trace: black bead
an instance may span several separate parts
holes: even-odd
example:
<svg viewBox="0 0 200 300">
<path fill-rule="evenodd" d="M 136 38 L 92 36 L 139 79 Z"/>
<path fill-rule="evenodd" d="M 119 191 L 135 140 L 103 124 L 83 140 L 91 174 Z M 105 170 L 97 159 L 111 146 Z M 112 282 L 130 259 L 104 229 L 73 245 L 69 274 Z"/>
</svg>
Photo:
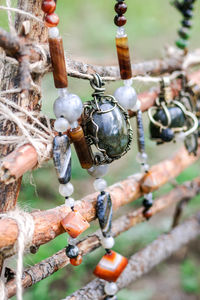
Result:
<svg viewBox="0 0 200 300">
<path fill-rule="evenodd" d="M 181 22 L 184 27 L 191 28 L 192 26 L 192 22 L 190 20 L 186 19 L 185 19 Z"/>
<path fill-rule="evenodd" d="M 193 13 L 192 10 L 187 10 L 183 12 L 184 17 L 188 19 L 192 18 L 193 17 Z"/>
<path fill-rule="evenodd" d="M 77 246 L 73 245 L 68 245 L 66 248 L 66 253 L 67 257 L 72 258 L 76 258 L 79 254 L 79 248 Z"/>
<path fill-rule="evenodd" d="M 148 209 L 152 207 L 153 203 L 153 201 L 145 198 L 143 200 L 143 207 L 144 205 L 145 209 Z"/>
<path fill-rule="evenodd" d="M 111 198 L 109 193 L 103 191 L 97 198 L 97 208 L 96 206 L 97 216 L 102 232 L 105 237 L 110 236 L 112 224 L 112 203 Z"/>
<path fill-rule="evenodd" d="M 160 138 L 163 140 L 161 141 L 168 142 L 172 141 L 174 137 L 174 133 L 173 132 L 170 128 L 165 128 L 167 129 L 164 129 L 161 131 Z"/>
</svg>

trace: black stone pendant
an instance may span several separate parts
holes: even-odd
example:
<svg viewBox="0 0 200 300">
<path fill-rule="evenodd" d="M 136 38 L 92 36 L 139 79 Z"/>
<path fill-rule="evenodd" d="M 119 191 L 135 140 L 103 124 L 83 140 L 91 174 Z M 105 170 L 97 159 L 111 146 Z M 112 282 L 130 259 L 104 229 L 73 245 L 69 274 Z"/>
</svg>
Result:
<svg viewBox="0 0 200 300">
<path fill-rule="evenodd" d="M 89 101 L 84 104 L 83 123 L 82 123 L 85 136 L 87 140 L 90 145 L 95 145 L 98 150 L 103 154 L 103 160 L 100 162 L 96 159 L 95 163 L 100 164 L 111 163 L 113 160 L 118 159 L 126 153 L 130 149 L 130 145 L 132 140 L 132 130 L 130 124 L 128 113 L 121 107 L 113 96 L 103 95 L 104 87 L 102 89 L 103 83 L 97 73 L 94 78 L 95 82 L 91 82 L 92 87 L 98 91 L 93 92 L 94 100 Z M 101 89 L 101 92 L 98 90 Z"/>
<path fill-rule="evenodd" d="M 99 221 L 100 227 L 102 231 L 102 233 L 104 237 L 108 237 L 111 236 L 112 218 L 112 203 L 111 198 L 109 193 L 103 191 L 97 198 L 97 217 Z"/>
<path fill-rule="evenodd" d="M 53 160 L 56 171 L 58 178 L 58 179 L 61 184 L 65 184 L 69 182 L 71 177 L 71 148 L 69 139 L 67 135 L 63 135 L 59 136 L 59 135 L 54 138 L 53 143 Z"/>
<path fill-rule="evenodd" d="M 173 107 L 168 107 L 167 109 L 169 113 L 171 121 L 169 127 L 167 127 L 168 122 L 168 118 L 164 109 L 158 109 L 153 116 L 153 119 L 157 122 L 161 124 L 161 126 L 160 127 L 155 124 L 156 123 L 150 122 L 150 135 L 151 139 L 155 139 L 159 141 L 168 142 L 172 141 L 174 137 L 173 127 L 174 128 L 181 128 L 184 126 L 185 122 L 185 117 L 183 112 L 179 107 L 175 106 Z"/>
</svg>

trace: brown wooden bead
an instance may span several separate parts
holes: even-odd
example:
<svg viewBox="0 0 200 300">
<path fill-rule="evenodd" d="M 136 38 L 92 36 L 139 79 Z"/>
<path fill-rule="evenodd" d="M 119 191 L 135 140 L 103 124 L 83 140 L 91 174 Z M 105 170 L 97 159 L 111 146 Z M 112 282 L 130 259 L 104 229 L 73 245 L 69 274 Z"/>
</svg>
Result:
<svg viewBox="0 0 200 300">
<path fill-rule="evenodd" d="M 42 2 L 42 9 L 45 13 L 50 14 L 54 12 L 56 8 L 56 4 L 54 0 L 46 1 L 48 0 Z"/>
<path fill-rule="evenodd" d="M 45 17 L 45 21 L 47 26 L 50 27 L 54 27 L 58 25 L 59 23 L 59 18 L 57 14 L 53 13 L 49 14 L 48 13 Z"/>
<path fill-rule="evenodd" d="M 114 19 L 115 26 L 116 24 L 119 28 L 120 27 L 125 25 L 127 21 L 125 16 L 121 15 L 116 15 Z"/>
<path fill-rule="evenodd" d="M 72 258 L 70 259 L 70 263 L 74 266 L 79 266 L 82 262 L 82 256 L 79 254 L 76 258 Z"/>
<path fill-rule="evenodd" d="M 117 2 L 119 3 L 116 3 L 115 7 L 115 11 L 119 14 L 117 15 L 124 15 L 122 14 L 126 13 L 127 9 L 127 7 L 126 3 L 122 2 Z"/>
<path fill-rule="evenodd" d="M 130 79 L 132 76 L 132 71 L 131 66 L 129 49 L 128 44 L 128 40 L 127 36 L 118 38 L 116 38 L 116 43 L 118 58 L 120 70 L 120 74 L 122 79 Z"/>
<path fill-rule="evenodd" d="M 87 169 L 91 168 L 93 164 L 93 159 L 91 150 L 86 141 L 83 130 L 81 126 L 76 127 L 78 128 L 72 129 L 69 133 L 69 135 L 73 143 L 82 168 Z"/>
<path fill-rule="evenodd" d="M 68 86 L 68 84 L 66 68 L 64 53 L 63 42 L 61 37 L 57 37 L 59 38 L 49 38 L 49 46 L 53 71 L 54 83 L 56 88 L 64 88 Z"/>
</svg>

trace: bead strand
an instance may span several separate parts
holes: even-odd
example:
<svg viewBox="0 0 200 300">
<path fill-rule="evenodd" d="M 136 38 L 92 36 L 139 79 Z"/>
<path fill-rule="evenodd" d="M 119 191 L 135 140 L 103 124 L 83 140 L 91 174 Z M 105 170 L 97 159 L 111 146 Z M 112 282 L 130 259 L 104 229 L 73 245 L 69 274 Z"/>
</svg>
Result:
<svg viewBox="0 0 200 300">
<path fill-rule="evenodd" d="M 180 49 L 185 50 L 188 46 L 188 40 L 190 37 L 189 31 L 192 26 L 192 24 L 191 20 L 193 17 L 194 2 L 197 0 L 185 0 L 181 2 L 177 1 L 173 1 L 175 2 L 173 3 L 178 10 L 180 11 L 183 16 L 183 20 L 181 22 L 182 26 L 180 30 L 178 32 L 179 37 L 180 37 L 176 42 L 176 46 Z"/>
<path fill-rule="evenodd" d="M 126 23 L 126 19 L 123 14 L 127 12 L 127 5 L 122 0 L 117 2 L 115 5 L 115 10 L 117 14 L 114 19 L 115 26 L 118 26 L 116 37 L 116 45 L 119 65 L 121 78 L 124 82 L 124 86 L 120 87 L 115 91 L 114 96 L 118 102 L 124 109 L 129 110 L 137 111 L 140 107 L 140 103 L 138 99 L 137 100 L 137 95 L 135 90 L 132 86 L 133 81 L 132 78 L 132 73 L 130 56 L 128 42 L 127 34 L 125 32 L 125 28 L 123 27 Z"/>
<path fill-rule="evenodd" d="M 75 129 L 80 128 L 78 121 L 83 111 L 83 107 L 81 99 L 77 95 L 68 93 L 68 84 L 66 67 L 64 53 L 63 42 L 58 30 L 57 26 L 59 22 L 59 18 L 54 12 L 56 8 L 56 3 L 52 0 L 44 0 L 42 3 L 42 9 L 45 13 L 45 22 L 49 29 L 49 46 L 52 65 L 55 88 L 58 88 L 58 98 L 55 100 L 53 108 L 56 119 L 54 124 L 54 128 L 57 133 L 53 142 L 53 160 L 60 184 L 59 187 L 59 192 L 65 199 L 65 205 L 71 208 L 71 212 L 63 219 L 61 220 L 61 224 L 64 229 L 70 236 L 66 250 L 66 254 L 70 259 L 71 264 L 78 266 L 82 261 L 82 257 L 76 244 L 76 237 L 84 231 L 91 225 L 83 218 L 79 212 L 74 209 L 75 200 L 70 197 L 74 191 L 73 185 L 69 182 L 71 178 L 71 151 L 70 142 L 66 130 L 71 132 Z"/>
</svg>

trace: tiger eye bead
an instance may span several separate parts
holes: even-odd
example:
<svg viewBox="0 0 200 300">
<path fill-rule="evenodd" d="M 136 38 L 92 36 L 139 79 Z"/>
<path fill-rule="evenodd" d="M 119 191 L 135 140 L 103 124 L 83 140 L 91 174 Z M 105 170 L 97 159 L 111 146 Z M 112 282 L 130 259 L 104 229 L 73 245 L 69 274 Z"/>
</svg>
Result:
<svg viewBox="0 0 200 300">
<path fill-rule="evenodd" d="M 54 0 L 50 0 L 52 1 L 43 1 L 42 4 L 42 9 L 45 13 L 50 14 L 54 12 L 56 8 L 56 4 Z"/>
<path fill-rule="evenodd" d="M 45 17 L 45 21 L 47 26 L 50 27 L 54 27 L 58 25 L 59 23 L 59 19 L 58 15 L 57 15 L 54 13 L 50 14 L 47 14 Z"/>
<path fill-rule="evenodd" d="M 125 16 L 121 15 L 123 16 L 120 16 L 116 15 L 114 19 L 114 21 L 115 25 L 121 27 L 125 25 L 127 21 Z"/>
<path fill-rule="evenodd" d="M 120 14 L 118 15 L 124 15 L 122 14 L 126 13 L 127 9 L 127 5 L 123 2 L 118 2 L 117 4 L 116 2 L 115 9 L 116 13 Z"/>
</svg>

